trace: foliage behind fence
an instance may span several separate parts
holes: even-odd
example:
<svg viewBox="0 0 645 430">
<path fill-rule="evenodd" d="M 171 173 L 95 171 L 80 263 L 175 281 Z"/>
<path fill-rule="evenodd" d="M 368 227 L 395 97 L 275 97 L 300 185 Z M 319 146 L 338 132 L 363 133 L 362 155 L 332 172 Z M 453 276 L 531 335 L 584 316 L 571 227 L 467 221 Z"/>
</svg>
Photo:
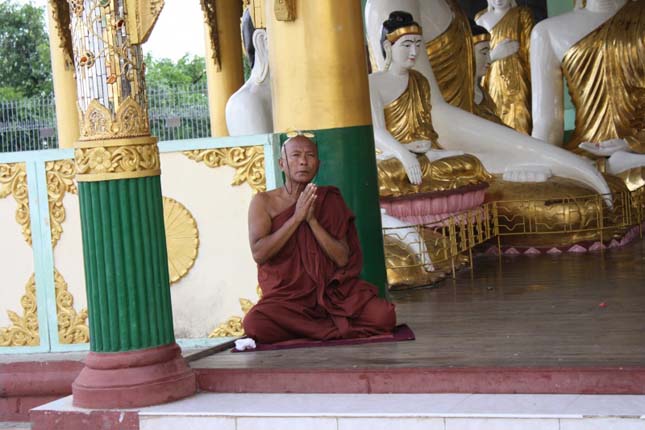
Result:
<svg viewBox="0 0 645 430">
<path fill-rule="evenodd" d="M 162 140 L 172 140 L 210 137 L 210 123 L 206 83 L 199 83 L 194 85 L 175 86 L 167 88 L 153 89 L 148 91 L 151 134 Z M 0 152 L 7 152 L 58 148 L 54 95 L 48 97 L 27 99 L 14 101 L 0 102 Z"/>
</svg>

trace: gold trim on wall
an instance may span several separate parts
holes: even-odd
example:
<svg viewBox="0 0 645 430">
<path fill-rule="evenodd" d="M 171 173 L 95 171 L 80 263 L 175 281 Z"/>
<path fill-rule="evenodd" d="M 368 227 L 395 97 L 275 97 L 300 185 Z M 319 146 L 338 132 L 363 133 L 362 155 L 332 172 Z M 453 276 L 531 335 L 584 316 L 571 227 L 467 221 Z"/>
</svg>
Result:
<svg viewBox="0 0 645 430">
<path fill-rule="evenodd" d="M 245 182 L 251 187 L 254 192 L 261 192 L 266 191 L 266 181 L 264 165 L 264 154 L 262 146 L 255 146 L 251 147 L 238 147 L 218 149 L 208 149 L 185 151 L 184 154 L 190 159 L 198 162 L 202 162 L 211 168 L 220 167 L 225 165 L 235 168 L 236 172 L 232 182 L 233 186 L 239 185 Z"/>
</svg>

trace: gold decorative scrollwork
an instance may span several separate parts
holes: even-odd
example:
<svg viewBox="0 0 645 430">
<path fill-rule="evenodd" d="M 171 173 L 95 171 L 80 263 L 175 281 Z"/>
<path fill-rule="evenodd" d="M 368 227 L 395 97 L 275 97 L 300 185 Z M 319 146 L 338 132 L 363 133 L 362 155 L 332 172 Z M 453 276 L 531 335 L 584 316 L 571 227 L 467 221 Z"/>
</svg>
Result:
<svg viewBox="0 0 645 430">
<path fill-rule="evenodd" d="M 50 217 L 50 224 L 52 248 L 55 247 L 63 232 L 62 224 L 67 216 L 63 204 L 65 193 L 69 192 L 75 194 L 78 192 L 74 181 L 75 171 L 75 165 L 73 160 L 60 160 L 58 161 L 47 162 L 45 167 L 47 182 L 48 201 Z"/>
<path fill-rule="evenodd" d="M 16 212 L 15 219 L 21 227 L 23 236 L 28 244 L 31 245 L 32 241 L 30 217 L 28 193 L 26 168 L 24 163 L 12 163 L 10 164 L 0 164 L 0 198 L 4 198 L 12 194 L 18 205 Z"/>
<path fill-rule="evenodd" d="M 73 64 L 73 53 L 72 40 L 70 28 L 71 24 L 70 17 L 70 3 L 66 0 L 50 0 L 49 2 L 53 19 L 58 36 L 60 46 L 63 50 L 65 55 L 65 60 L 69 65 Z"/>
<path fill-rule="evenodd" d="M 81 122 L 81 126 L 80 139 L 82 144 L 92 140 L 103 139 L 113 139 L 129 137 L 146 136 L 150 134 L 147 109 L 135 101 L 132 97 L 128 96 L 118 107 L 113 118 L 111 111 L 97 100 L 93 98 L 90 102 L 87 109 L 84 113 L 80 112 Z"/>
<path fill-rule="evenodd" d="M 177 201 L 171 198 L 163 197 L 163 205 L 165 232 L 168 255 L 168 265 L 171 284 L 177 282 L 187 274 L 192 267 L 197 257 L 199 242 L 199 235 L 196 221 L 186 207 Z"/>
<path fill-rule="evenodd" d="M 209 338 L 222 337 L 236 337 L 244 335 L 244 330 L 242 325 L 243 317 L 232 316 L 224 323 L 215 328 L 208 336 Z M 243 315 L 246 315 L 254 305 L 252 301 L 244 298 L 240 298 L 239 301 Z M 255 288 L 259 299 L 262 295 L 259 285 Z"/>
<path fill-rule="evenodd" d="M 32 346 L 39 345 L 39 326 L 37 312 L 37 305 L 35 275 L 32 274 L 25 287 L 25 293 L 21 299 L 21 305 L 23 309 L 22 317 L 12 311 L 7 312 L 12 325 L 6 328 L 0 328 L 0 346 Z M 78 314 L 73 306 L 73 298 L 64 279 L 56 269 L 54 271 L 55 295 L 58 325 L 59 340 L 62 344 L 85 343 L 89 342 L 89 329 L 87 325 L 88 314 L 86 308 Z"/>
<path fill-rule="evenodd" d="M 238 147 L 218 149 L 209 149 L 185 151 L 184 154 L 189 158 L 198 162 L 203 162 L 208 166 L 213 168 L 225 165 L 232 167 L 236 169 L 236 173 L 233 179 L 232 185 L 238 185 L 247 182 L 254 192 L 261 192 L 266 190 L 266 180 L 264 166 L 264 154 L 262 146 L 255 146 L 251 147 Z"/>
<path fill-rule="evenodd" d="M 221 71 L 220 51 L 216 7 L 215 0 L 202 0 L 200 1 L 205 21 L 208 27 L 208 38 L 211 44 L 213 63 L 216 71 Z"/>
<path fill-rule="evenodd" d="M 23 308 L 23 315 L 21 316 L 12 311 L 7 311 L 8 316 L 13 325 L 5 328 L 0 328 L 0 346 L 6 347 L 13 346 L 34 346 L 39 345 L 40 341 L 38 331 L 37 302 L 36 297 L 35 276 L 32 274 L 25 287 L 25 292 L 20 301 Z"/>
<path fill-rule="evenodd" d="M 87 323 L 88 313 L 87 309 L 83 309 L 78 314 L 74 308 L 74 300 L 72 295 L 68 290 L 68 286 L 61 274 L 56 270 L 54 271 L 55 294 L 57 315 L 59 342 L 62 344 L 70 344 L 85 343 L 89 342 L 89 329 Z"/>
<path fill-rule="evenodd" d="M 160 162 L 158 148 L 156 144 L 156 138 L 150 137 L 144 137 L 134 140 L 120 141 L 122 140 L 102 141 L 107 146 L 81 147 L 75 149 L 76 168 L 78 181 L 98 181 L 155 176 L 160 174 Z"/>
</svg>

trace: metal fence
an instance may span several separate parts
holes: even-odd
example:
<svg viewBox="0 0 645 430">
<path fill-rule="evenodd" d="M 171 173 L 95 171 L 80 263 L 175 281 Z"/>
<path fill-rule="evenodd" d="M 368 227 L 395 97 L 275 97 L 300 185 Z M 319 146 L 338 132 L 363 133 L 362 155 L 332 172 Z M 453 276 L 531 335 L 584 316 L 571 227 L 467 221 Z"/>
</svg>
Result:
<svg viewBox="0 0 645 430">
<path fill-rule="evenodd" d="M 210 123 L 207 90 L 205 82 L 193 85 L 178 86 L 159 89 L 150 89 L 148 93 L 151 134 L 162 140 L 172 140 L 210 137 Z M 4 102 L 0 102 L 0 152 L 10 152 L 45 149 L 58 147 L 56 116 L 53 96 Z"/>
</svg>

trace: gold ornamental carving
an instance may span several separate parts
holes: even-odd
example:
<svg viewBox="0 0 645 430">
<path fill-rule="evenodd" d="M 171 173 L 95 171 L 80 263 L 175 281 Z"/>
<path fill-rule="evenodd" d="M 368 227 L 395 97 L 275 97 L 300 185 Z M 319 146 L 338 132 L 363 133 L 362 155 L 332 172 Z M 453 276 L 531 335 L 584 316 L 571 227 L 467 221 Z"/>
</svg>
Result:
<svg viewBox="0 0 645 430">
<path fill-rule="evenodd" d="M 264 165 L 264 156 L 263 147 L 259 146 L 251 147 L 238 147 L 219 149 L 209 149 L 185 151 L 184 154 L 190 159 L 198 162 L 202 162 L 211 168 L 220 167 L 225 165 L 235 168 L 236 172 L 232 184 L 235 186 L 247 182 L 254 192 L 262 192 L 266 190 L 266 181 Z"/>
<path fill-rule="evenodd" d="M 208 29 L 208 39 L 211 45 L 213 63 L 216 71 L 221 72 L 220 49 L 220 45 L 218 31 L 218 26 L 215 0 L 200 0 L 201 6 Z"/>
<path fill-rule="evenodd" d="M 226 322 L 220 325 L 211 332 L 208 336 L 209 338 L 222 337 L 238 337 L 244 335 L 243 324 L 242 326 L 243 317 L 234 316 L 229 318 Z M 255 304 L 249 300 L 244 298 L 239 299 L 241 310 L 245 316 L 252 307 Z"/>
<path fill-rule="evenodd" d="M 7 311 L 9 319 L 12 323 L 11 327 L 0 328 L 0 346 L 6 347 L 11 346 L 35 346 L 40 344 L 36 291 L 35 275 L 32 273 L 25 287 L 25 292 L 20 301 L 23 309 L 22 317 L 12 311 Z M 62 344 L 89 343 L 89 329 L 87 325 L 88 312 L 85 308 L 78 314 L 74 308 L 74 302 L 72 294 L 68 290 L 68 285 L 58 271 L 54 270 L 55 297 L 57 314 L 59 341 Z"/>
<path fill-rule="evenodd" d="M 74 308 L 74 300 L 72 295 L 68 290 L 68 286 L 61 274 L 56 270 L 54 270 L 55 296 L 58 326 L 59 343 L 64 344 L 68 344 L 89 343 L 89 328 L 87 324 L 88 313 L 87 309 L 83 309 L 78 314 Z"/>
<path fill-rule="evenodd" d="M 187 209 L 184 205 L 171 198 L 163 197 L 163 206 L 165 230 L 168 258 L 169 275 L 171 284 L 177 282 L 187 274 L 194 264 L 197 257 L 199 244 L 199 236 L 197 224 L 191 213 Z"/>
<path fill-rule="evenodd" d="M 15 218 L 17 222 L 21 227 L 21 230 L 26 242 L 31 246 L 32 240 L 29 205 L 27 179 L 26 168 L 24 163 L 11 163 L 9 164 L 0 164 L 0 199 L 12 195 L 18 206 L 16 210 Z"/>
<path fill-rule="evenodd" d="M 77 175 L 76 179 L 80 182 L 97 181 L 136 178 L 161 175 L 159 153 L 156 143 L 157 138 L 147 136 L 138 139 L 103 141 L 104 146 L 84 147 L 79 147 L 75 149 Z"/>
<path fill-rule="evenodd" d="M 145 109 L 129 95 L 118 107 L 113 117 L 111 111 L 96 99 L 91 99 L 85 112 L 78 112 L 81 119 L 81 126 L 79 146 L 89 145 L 91 140 L 106 139 L 113 139 L 142 136 L 148 136 L 150 133 L 147 109 Z"/>
<path fill-rule="evenodd" d="M 12 324 L 10 327 L 0 328 L 0 346 L 4 347 L 19 346 L 37 346 L 40 342 L 38 331 L 37 305 L 35 279 L 33 273 L 25 286 L 25 292 L 20 301 L 23 309 L 22 317 L 12 311 L 7 311 L 8 316 Z"/>
<path fill-rule="evenodd" d="M 62 224 L 67 216 L 63 204 L 64 195 L 68 192 L 76 194 L 77 190 L 74 180 L 75 174 L 75 165 L 73 160 L 60 160 L 46 163 L 45 167 L 47 183 L 48 203 L 49 208 L 51 237 L 52 249 L 56 246 L 62 234 L 63 230 Z"/>
<path fill-rule="evenodd" d="M 208 336 L 209 338 L 222 337 L 236 337 L 244 335 L 243 324 L 242 326 L 243 317 L 232 316 L 224 323 L 215 328 Z M 239 301 L 243 315 L 246 315 L 254 305 L 252 301 L 244 298 L 240 298 Z M 262 296 L 262 292 L 258 284 L 256 288 L 256 293 L 259 300 Z"/>
</svg>

